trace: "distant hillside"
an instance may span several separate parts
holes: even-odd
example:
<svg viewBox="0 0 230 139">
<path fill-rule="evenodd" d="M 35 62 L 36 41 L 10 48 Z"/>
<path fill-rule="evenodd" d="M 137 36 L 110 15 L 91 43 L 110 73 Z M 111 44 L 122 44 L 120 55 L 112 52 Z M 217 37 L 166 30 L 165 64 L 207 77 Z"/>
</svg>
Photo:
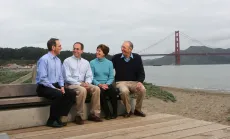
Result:
<svg viewBox="0 0 230 139">
<path fill-rule="evenodd" d="M 230 64 L 230 56 L 181 56 L 181 65 L 191 65 L 216 64 Z M 230 53 L 230 48 L 226 49 L 218 48 L 211 48 L 204 46 L 190 46 L 188 49 L 179 51 L 182 53 Z M 144 60 L 144 65 L 168 65 L 175 64 L 175 57 L 173 56 L 164 56 L 164 57 L 156 59 L 150 60 Z"/>
<path fill-rule="evenodd" d="M 1 48 L 0 46 L 0 65 L 5 65 L 9 63 L 15 63 L 20 65 L 33 64 L 37 62 L 37 61 L 40 57 L 48 52 L 48 50 L 46 49 L 35 47 L 23 47 L 18 49 L 17 47 L 16 49 L 10 48 Z M 58 56 L 62 61 L 66 58 L 72 55 L 72 51 L 61 51 L 61 54 Z M 82 57 L 90 61 L 91 60 L 95 58 L 95 54 L 91 53 L 84 53 L 83 52 Z M 106 57 L 109 59 L 111 59 L 111 56 Z"/>
</svg>

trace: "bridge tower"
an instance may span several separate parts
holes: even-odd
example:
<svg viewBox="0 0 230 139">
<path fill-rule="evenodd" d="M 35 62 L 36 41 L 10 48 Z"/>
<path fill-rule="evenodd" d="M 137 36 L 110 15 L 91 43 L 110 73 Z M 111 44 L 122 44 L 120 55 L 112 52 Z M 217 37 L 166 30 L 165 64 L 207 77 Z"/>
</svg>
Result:
<svg viewBox="0 0 230 139">
<path fill-rule="evenodd" d="M 176 65 L 180 65 L 180 42 L 179 31 L 175 31 L 175 63 Z"/>
</svg>

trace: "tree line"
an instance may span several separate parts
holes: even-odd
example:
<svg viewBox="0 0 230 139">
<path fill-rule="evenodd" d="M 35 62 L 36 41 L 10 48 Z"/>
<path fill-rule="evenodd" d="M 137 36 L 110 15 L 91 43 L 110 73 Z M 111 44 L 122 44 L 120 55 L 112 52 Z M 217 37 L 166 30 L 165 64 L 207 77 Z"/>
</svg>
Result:
<svg viewBox="0 0 230 139">
<path fill-rule="evenodd" d="M 15 63 L 21 65 L 35 64 L 39 59 L 40 57 L 48 52 L 48 50 L 43 48 L 35 47 L 31 47 L 24 46 L 26 47 L 18 48 L 1 48 L 0 46 L 0 65 L 5 65 L 11 63 Z M 60 55 L 57 56 L 61 59 L 62 62 L 63 60 L 72 55 L 72 51 L 68 51 L 70 50 L 66 51 L 61 51 Z M 90 61 L 96 57 L 95 53 L 84 53 L 83 52 L 82 57 Z M 109 55 L 107 57 L 110 61 L 112 57 L 113 56 Z"/>
</svg>

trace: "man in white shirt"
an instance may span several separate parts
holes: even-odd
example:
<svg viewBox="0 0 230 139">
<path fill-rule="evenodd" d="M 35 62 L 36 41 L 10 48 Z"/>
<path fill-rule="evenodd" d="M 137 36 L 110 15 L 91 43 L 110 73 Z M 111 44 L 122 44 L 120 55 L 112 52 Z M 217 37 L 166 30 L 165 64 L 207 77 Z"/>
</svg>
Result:
<svg viewBox="0 0 230 139">
<path fill-rule="evenodd" d="M 73 46 L 73 56 L 70 57 L 64 60 L 63 65 L 63 75 L 65 83 L 65 87 L 69 89 L 74 89 L 76 92 L 76 104 L 77 114 L 75 118 L 76 125 L 77 124 L 84 124 L 83 117 L 83 108 L 87 94 L 87 93 L 91 93 L 91 106 L 90 115 L 88 116 L 88 120 L 99 122 L 101 122 L 102 121 L 100 117 L 100 88 L 97 86 L 91 84 L 93 79 L 93 77 L 90 65 L 88 61 L 81 57 L 82 52 L 83 54 L 84 45 L 80 42 L 76 42 Z"/>
</svg>

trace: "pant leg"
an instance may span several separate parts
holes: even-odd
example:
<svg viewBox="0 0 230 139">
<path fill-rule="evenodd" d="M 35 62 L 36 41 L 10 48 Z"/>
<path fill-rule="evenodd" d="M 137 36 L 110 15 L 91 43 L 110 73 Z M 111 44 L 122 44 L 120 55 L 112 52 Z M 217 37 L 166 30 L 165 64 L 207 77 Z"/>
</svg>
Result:
<svg viewBox="0 0 230 139">
<path fill-rule="evenodd" d="M 140 90 L 138 90 L 136 89 L 137 83 L 138 82 L 133 81 L 129 81 L 129 87 L 131 92 L 136 94 L 137 96 L 135 109 L 139 111 L 141 111 L 143 100 L 146 94 L 146 90 L 144 86 L 145 85 L 142 85 Z"/>
<path fill-rule="evenodd" d="M 75 102 L 76 92 L 74 90 L 66 89 L 65 90 L 65 95 L 64 93 L 63 98 L 61 102 L 60 101 L 60 106 L 61 116 L 68 116 L 68 114 L 70 110 L 76 101 Z"/>
<path fill-rule="evenodd" d="M 113 110 L 113 114 L 111 115 L 116 116 L 117 116 L 117 95 L 118 95 L 115 89 L 112 85 L 109 85 L 109 89 L 107 91 L 107 95 L 108 93 L 112 106 Z"/>
<path fill-rule="evenodd" d="M 57 119 L 61 116 L 60 113 L 60 108 L 59 110 L 60 103 L 63 97 L 63 96 L 62 92 L 56 89 L 48 87 L 42 85 L 38 85 L 37 88 L 36 93 L 37 91 L 38 96 L 47 98 L 48 99 L 52 100 L 52 102 L 50 108 L 50 119 L 56 120 Z"/>
<path fill-rule="evenodd" d="M 109 107 L 108 102 L 106 98 L 109 97 L 108 92 L 108 91 L 101 88 L 100 89 L 100 98 L 101 106 L 104 112 L 105 116 L 106 117 L 111 116 L 111 113 Z"/>
<path fill-rule="evenodd" d="M 126 108 L 126 112 L 129 113 L 131 110 L 131 108 L 129 96 L 130 93 L 128 85 L 126 81 L 121 81 L 116 83 L 116 88 L 118 88 L 120 92 L 121 99 L 124 104 Z"/>
<path fill-rule="evenodd" d="M 80 118 L 83 118 L 83 114 L 85 99 L 86 101 L 87 90 L 83 87 L 79 85 L 70 85 L 68 86 L 67 87 L 67 88 L 73 90 L 76 94 L 76 98 L 75 96 L 76 102 L 76 112 L 77 114 L 75 115 L 80 116 L 82 117 Z"/>
<path fill-rule="evenodd" d="M 92 94 L 91 101 L 91 108 L 90 113 L 95 115 L 99 117 L 100 117 L 101 108 L 100 107 L 100 88 L 97 86 L 90 84 L 89 85 L 88 93 L 91 93 Z"/>
</svg>

